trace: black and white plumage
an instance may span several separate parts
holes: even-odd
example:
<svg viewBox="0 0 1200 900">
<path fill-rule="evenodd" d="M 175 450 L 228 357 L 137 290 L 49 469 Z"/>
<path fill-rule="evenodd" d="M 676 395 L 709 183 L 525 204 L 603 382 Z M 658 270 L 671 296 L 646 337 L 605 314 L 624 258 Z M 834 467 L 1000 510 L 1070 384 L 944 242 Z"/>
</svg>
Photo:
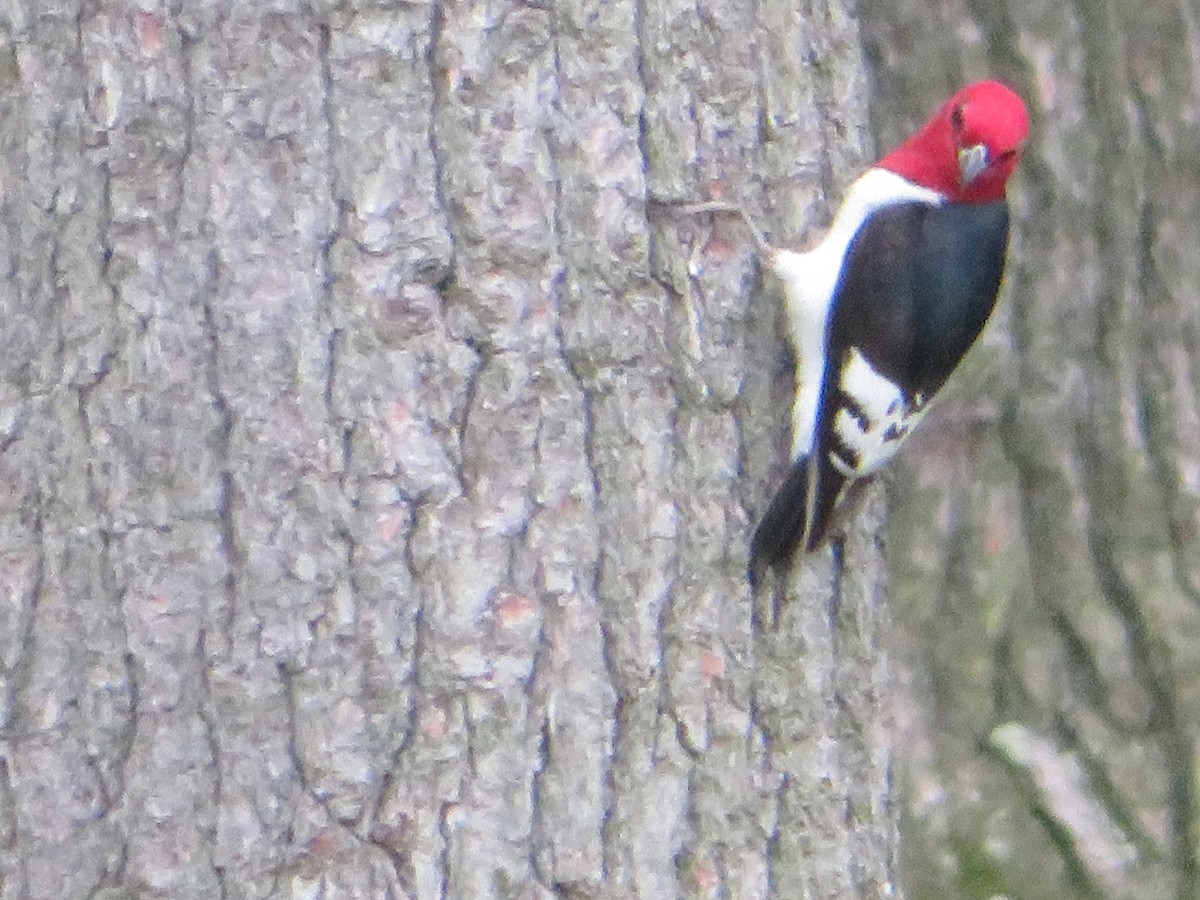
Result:
<svg viewBox="0 0 1200 900">
<path fill-rule="evenodd" d="M 821 544 L 846 496 L 890 462 L 980 332 L 994 307 L 1004 268 L 1009 218 L 1003 191 L 1028 130 L 1024 106 L 1014 93 L 994 82 L 980 82 L 959 92 L 912 138 L 861 176 L 851 187 L 825 239 L 808 253 L 770 249 L 766 264 L 784 284 L 791 341 L 796 358 L 796 395 L 792 413 L 792 465 L 759 523 L 752 540 L 750 570 L 752 581 L 763 565 L 785 564 L 797 550 L 812 551 Z"/>
</svg>

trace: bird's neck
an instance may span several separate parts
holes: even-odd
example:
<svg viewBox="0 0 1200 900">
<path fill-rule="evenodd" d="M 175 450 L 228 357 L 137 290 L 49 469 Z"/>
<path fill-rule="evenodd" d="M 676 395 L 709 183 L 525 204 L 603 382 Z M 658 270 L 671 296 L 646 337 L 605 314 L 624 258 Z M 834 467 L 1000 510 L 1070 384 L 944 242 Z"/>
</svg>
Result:
<svg viewBox="0 0 1200 900">
<path fill-rule="evenodd" d="M 935 117 L 919 131 L 882 158 L 876 165 L 922 187 L 936 192 L 950 202 L 969 203 L 986 203 L 1005 199 L 1005 180 L 985 173 L 967 186 L 961 185 L 957 154 L 958 150 L 949 126 L 943 117 Z"/>
</svg>

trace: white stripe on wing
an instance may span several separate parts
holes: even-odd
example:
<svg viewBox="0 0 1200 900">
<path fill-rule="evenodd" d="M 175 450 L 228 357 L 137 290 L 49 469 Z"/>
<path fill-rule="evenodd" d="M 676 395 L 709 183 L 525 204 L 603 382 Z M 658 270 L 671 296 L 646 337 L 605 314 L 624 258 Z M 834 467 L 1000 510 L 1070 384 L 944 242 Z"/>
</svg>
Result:
<svg viewBox="0 0 1200 900">
<path fill-rule="evenodd" d="M 893 458 L 907 435 L 925 413 L 923 399 L 919 394 L 910 400 L 899 386 L 878 372 L 857 348 L 850 348 L 840 374 L 839 389 L 850 402 L 837 408 L 832 425 L 839 446 L 831 448 L 829 458 L 835 469 L 848 478 L 860 478 L 874 474 Z"/>
</svg>

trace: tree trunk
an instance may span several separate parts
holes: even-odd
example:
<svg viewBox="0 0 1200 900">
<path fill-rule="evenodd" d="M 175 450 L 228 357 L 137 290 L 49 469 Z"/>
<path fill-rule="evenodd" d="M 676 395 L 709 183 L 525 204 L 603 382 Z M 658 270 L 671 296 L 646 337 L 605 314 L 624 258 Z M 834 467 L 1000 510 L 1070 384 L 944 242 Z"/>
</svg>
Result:
<svg viewBox="0 0 1200 900">
<path fill-rule="evenodd" d="M 879 497 L 847 540 L 845 574 L 824 554 L 796 568 L 779 621 L 764 622 L 773 598 L 750 598 L 745 579 L 747 533 L 780 464 L 788 377 L 774 293 L 759 286 L 749 239 L 732 224 L 654 213 L 648 200 L 697 200 L 720 188 L 793 236 L 822 220 L 864 158 L 865 92 L 852 4 L 755 4 L 462 2 L 423 4 L 146 4 L 10 3 L 2 46 L 3 411 L 0 415 L 0 574 L 7 599 L 0 612 L 0 897 L 877 896 L 891 893 L 895 830 L 884 714 Z"/>
<path fill-rule="evenodd" d="M 1021 90 L 1033 109 L 1033 137 L 1016 183 L 1014 240 L 1007 295 L 955 403 L 943 405 L 892 482 L 895 503 L 889 562 L 909 641 L 916 722 L 911 747 L 907 882 L 912 897 L 1068 897 L 1193 898 L 1200 896 L 1195 755 L 1200 706 L 1194 680 L 1200 656 L 1200 483 L 1198 479 L 1200 355 L 1195 294 L 1200 275 L 1200 133 L 1196 98 L 1198 25 L 1196 4 L 1162 0 L 1131 4 L 1087 0 L 946 4 L 871 1 L 861 4 L 875 76 L 875 110 L 882 144 L 896 138 L 951 85 L 985 74 L 1006 78 Z"/>
</svg>

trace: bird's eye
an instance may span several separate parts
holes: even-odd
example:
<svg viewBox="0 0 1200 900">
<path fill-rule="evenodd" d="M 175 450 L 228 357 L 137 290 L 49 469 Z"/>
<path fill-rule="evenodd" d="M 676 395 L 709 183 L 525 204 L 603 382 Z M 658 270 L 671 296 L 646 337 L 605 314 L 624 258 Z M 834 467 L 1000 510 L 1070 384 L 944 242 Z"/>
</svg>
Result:
<svg viewBox="0 0 1200 900">
<path fill-rule="evenodd" d="M 1002 152 L 999 156 L 999 160 L 1002 162 L 1007 162 L 1013 160 L 1018 156 L 1019 152 L 1017 149 L 1013 148 Z"/>
<path fill-rule="evenodd" d="M 965 124 L 964 111 L 963 106 L 957 105 L 950 111 L 950 122 L 953 129 L 957 132 L 962 130 Z"/>
</svg>

